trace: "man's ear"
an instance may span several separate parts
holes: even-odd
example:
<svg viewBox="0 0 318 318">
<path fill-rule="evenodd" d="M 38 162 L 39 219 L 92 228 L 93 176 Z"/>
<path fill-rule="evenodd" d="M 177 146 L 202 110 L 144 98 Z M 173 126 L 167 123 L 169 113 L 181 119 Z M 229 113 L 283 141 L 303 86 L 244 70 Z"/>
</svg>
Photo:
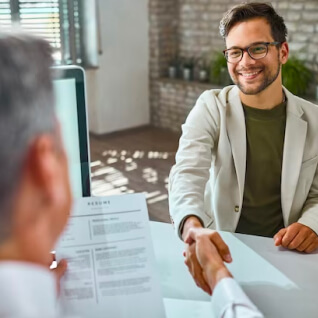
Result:
<svg viewBox="0 0 318 318">
<path fill-rule="evenodd" d="M 53 211 L 57 201 L 55 192 L 59 184 L 60 175 L 56 145 L 55 135 L 44 134 L 36 137 L 31 142 L 26 153 L 21 173 L 21 181 L 16 194 L 15 206 L 14 229 L 16 237 L 24 241 L 29 241 L 41 232 L 47 231 L 47 226 L 51 221 L 51 217 L 49 211 Z M 43 236 L 43 241 L 49 237 L 48 233 Z"/>
<path fill-rule="evenodd" d="M 285 64 L 287 62 L 289 54 L 289 47 L 287 42 L 283 42 L 281 45 L 280 52 L 280 59 L 282 64 Z"/>
<path fill-rule="evenodd" d="M 29 175 L 30 180 L 43 200 L 47 200 L 51 201 L 55 196 L 54 192 L 58 186 L 59 175 L 60 171 L 60 165 L 58 160 L 57 153 L 56 141 L 55 136 L 48 134 L 44 134 L 37 137 L 33 141 L 28 153 L 25 172 Z"/>
</svg>

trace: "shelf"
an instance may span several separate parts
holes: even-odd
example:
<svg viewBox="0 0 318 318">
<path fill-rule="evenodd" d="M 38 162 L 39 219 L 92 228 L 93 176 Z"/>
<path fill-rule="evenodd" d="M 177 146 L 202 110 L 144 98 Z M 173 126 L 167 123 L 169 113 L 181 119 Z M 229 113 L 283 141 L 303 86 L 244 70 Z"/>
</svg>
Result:
<svg viewBox="0 0 318 318">
<path fill-rule="evenodd" d="M 217 89 L 224 88 L 221 86 L 219 86 L 215 84 L 198 82 L 199 81 L 187 81 L 180 79 L 162 78 L 161 78 L 157 80 L 160 81 L 158 82 L 165 84 L 169 84 L 173 85 L 186 87 L 189 88 L 189 87 L 202 88 L 202 90 L 213 89 L 213 88 Z"/>
</svg>

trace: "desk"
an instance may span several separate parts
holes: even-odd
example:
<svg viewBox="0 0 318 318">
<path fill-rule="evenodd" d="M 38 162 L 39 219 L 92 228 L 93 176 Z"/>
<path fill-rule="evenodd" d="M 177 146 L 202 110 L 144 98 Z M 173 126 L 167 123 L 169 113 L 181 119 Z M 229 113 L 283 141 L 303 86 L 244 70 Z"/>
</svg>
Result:
<svg viewBox="0 0 318 318">
<path fill-rule="evenodd" d="M 296 318 L 318 318 L 318 252 L 311 254 L 304 254 L 280 248 L 274 246 L 273 239 L 261 237 L 225 232 L 219 232 L 230 248 L 233 259 L 232 263 L 228 265 L 229 269 L 251 299 L 267 318 Z M 150 222 L 157 269 L 162 290 L 163 297 L 180 300 L 193 300 L 209 302 L 211 297 L 198 288 L 193 281 L 183 261 L 184 244 L 176 236 L 170 224 Z M 185 315 L 181 318 L 191 317 Z"/>
</svg>

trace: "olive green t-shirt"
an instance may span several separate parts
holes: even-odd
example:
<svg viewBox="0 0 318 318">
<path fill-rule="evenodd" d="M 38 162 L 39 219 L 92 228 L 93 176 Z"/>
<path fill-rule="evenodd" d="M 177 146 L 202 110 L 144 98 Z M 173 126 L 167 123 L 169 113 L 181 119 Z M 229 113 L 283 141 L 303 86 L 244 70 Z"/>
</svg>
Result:
<svg viewBox="0 0 318 318">
<path fill-rule="evenodd" d="M 284 227 L 281 204 L 281 178 L 283 151 L 286 120 L 286 101 L 269 110 L 259 109 L 243 105 L 245 115 L 246 129 L 247 153 L 245 184 L 242 210 L 236 232 L 241 233 L 272 237 L 280 229 Z"/>
</svg>

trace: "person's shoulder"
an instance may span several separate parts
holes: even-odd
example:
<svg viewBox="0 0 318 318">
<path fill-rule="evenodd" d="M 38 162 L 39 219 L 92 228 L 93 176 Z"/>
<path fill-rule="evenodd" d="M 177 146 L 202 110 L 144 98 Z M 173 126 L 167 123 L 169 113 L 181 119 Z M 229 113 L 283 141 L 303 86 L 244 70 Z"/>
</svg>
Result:
<svg viewBox="0 0 318 318">
<path fill-rule="evenodd" d="M 311 101 L 305 99 L 301 97 L 295 95 L 285 89 L 285 91 L 287 98 L 288 102 L 294 105 L 300 106 L 304 112 L 309 111 L 311 111 L 318 112 L 318 102 L 315 103 Z"/>
<path fill-rule="evenodd" d="M 207 90 L 202 93 L 199 98 L 207 103 L 220 103 L 220 104 L 225 106 L 227 103 L 230 95 L 234 95 L 238 94 L 236 85 L 232 85 L 222 88 L 218 88 Z"/>
<path fill-rule="evenodd" d="M 318 103 L 317 101 L 315 102 L 310 101 L 299 97 L 296 98 L 298 98 L 300 103 L 306 107 L 309 107 L 315 110 L 316 111 L 318 111 Z"/>
<path fill-rule="evenodd" d="M 310 107 L 314 109 L 318 110 L 318 102 L 309 101 L 309 100 L 302 98 L 298 96 L 293 95 L 295 99 L 296 101 L 297 99 L 297 102 L 303 106 L 308 107 Z"/>
</svg>

